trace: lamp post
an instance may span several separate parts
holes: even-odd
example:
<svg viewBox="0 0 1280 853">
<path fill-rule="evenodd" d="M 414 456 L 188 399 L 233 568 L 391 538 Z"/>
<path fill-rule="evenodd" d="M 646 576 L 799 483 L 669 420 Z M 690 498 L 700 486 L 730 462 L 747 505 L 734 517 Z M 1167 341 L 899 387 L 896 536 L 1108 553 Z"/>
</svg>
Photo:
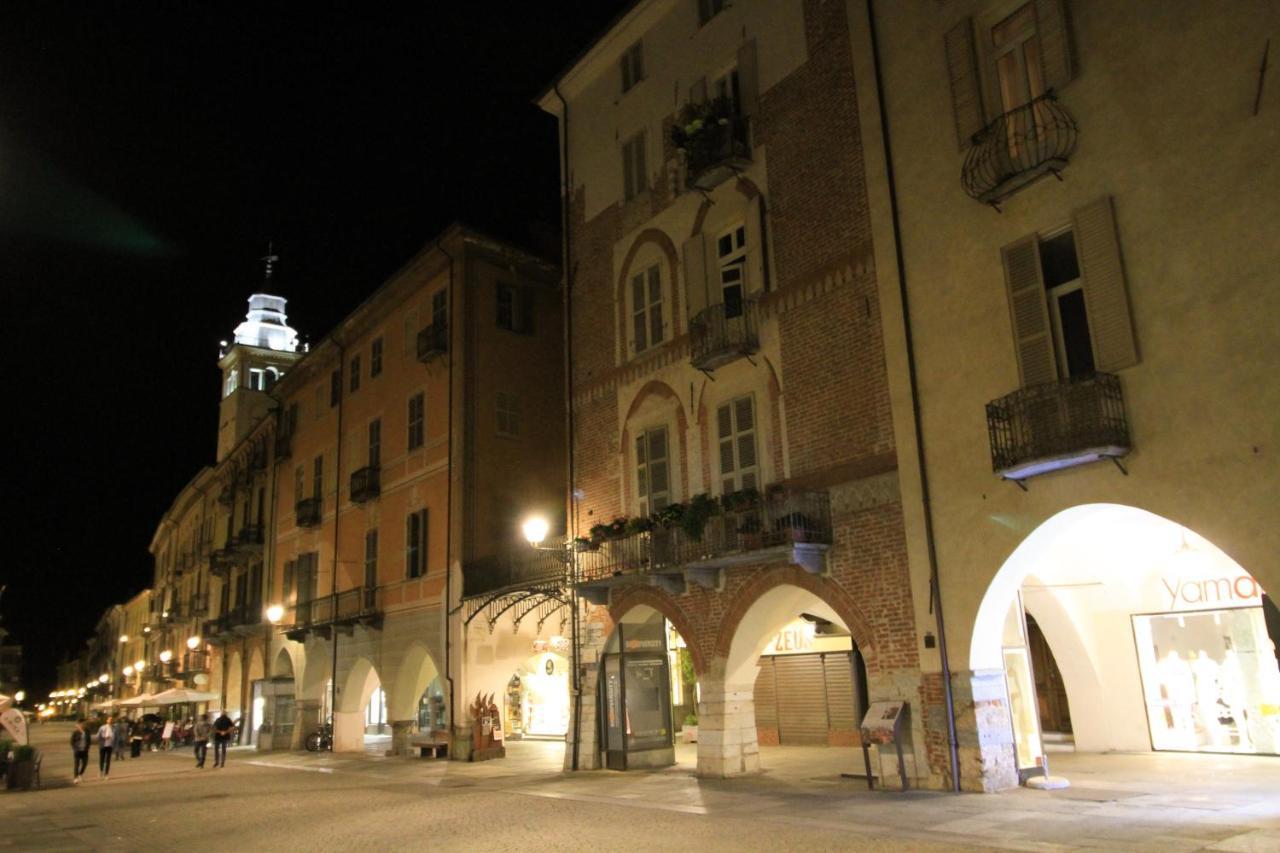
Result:
<svg viewBox="0 0 1280 853">
<path fill-rule="evenodd" d="M 579 603 L 577 594 L 576 551 L 570 546 L 564 544 L 554 547 L 542 545 L 551 527 L 544 517 L 535 515 L 527 518 L 521 525 L 523 535 L 533 549 L 556 553 L 565 568 L 569 590 L 571 651 L 572 669 L 571 677 L 573 745 L 571 769 L 577 771 L 579 763 L 578 758 L 579 754 L 581 707 L 580 657 L 579 644 Z"/>
</svg>

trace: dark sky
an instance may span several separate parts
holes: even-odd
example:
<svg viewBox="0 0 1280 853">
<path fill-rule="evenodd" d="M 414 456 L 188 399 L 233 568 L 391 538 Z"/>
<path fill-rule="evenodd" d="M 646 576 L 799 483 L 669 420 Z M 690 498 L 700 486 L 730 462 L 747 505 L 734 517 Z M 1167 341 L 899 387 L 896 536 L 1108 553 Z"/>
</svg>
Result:
<svg viewBox="0 0 1280 853">
<path fill-rule="evenodd" d="M 0 31 L 0 294 L 6 382 L 6 506 L 0 582 L 10 586 L 0 602 L 3 624 L 25 648 L 27 686 L 32 693 L 52 688 L 56 661 L 80 648 L 104 609 L 149 585 L 152 570 L 147 545 L 159 519 L 181 487 L 214 454 L 219 386 L 217 346 L 244 316 L 248 294 L 259 287 L 268 239 L 280 254 L 275 290 L 289 298 L 290 323 L 314 341 L 441 229 L 456 218 L 529 246 L 536 221 L 558 228 L 558 164 L 554 121 L 529 103 L 627 2 L 410 3 L 411 12 L 368 17 L 354 4 L 299 4 L 291 10 L 255 3 L 238 13 L 225 4 L 57 1 L 6 6 Z"/>
</svg>

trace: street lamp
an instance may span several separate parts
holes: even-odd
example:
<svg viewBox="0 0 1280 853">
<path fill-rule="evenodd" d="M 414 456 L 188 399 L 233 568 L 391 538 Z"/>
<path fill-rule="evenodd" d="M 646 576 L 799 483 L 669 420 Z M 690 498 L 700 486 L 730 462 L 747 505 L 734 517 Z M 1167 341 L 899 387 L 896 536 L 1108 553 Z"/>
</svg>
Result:
<svg viewBox="0 0 1280 853">
<path fill-rule="evenodd" d="M 109 673 L 102 673 L 98 679 L 99 683 L 103 684 L 107 684 L 110 679 Z"/>
<path fill-rule="evenodd" d="M 266 615 L 269 622 L 273 624 L 277 624 L 282 620 L 284 613 L 284 608 L 278 604 L 273 604 L 267 608 Z"/>
<path fill-rule="evenodd" d="M 141 674 L 145 668 L 146 664 L 145 660 L 139 659 L 134 665 L 135 672 Z"/>
<path fill-rule="evenodd" d="M 524 536 L 531 546 L 537 548 L 545 539 L 549 531 L 549 524 L 545 518 L 538 516 L 531 516 L 522 523 L 522 531 Z"/>
<path fill-rule="evenodd" d="M 172 658 L 172 652 L 169 650 L 165 650 L 160 652 L 159 656 L 159 660 L 163 663 L 168 663 Z"/>
<path fill-rule="evenodd" d="M 200 643 L 200 638 L 197 636 L 192 636 L 187 639 L 186 644 L 188 649 L 192 651 L 196 650 Z"/>
<path fill-rule="evenodd" d="M 134 670 L 132 666 L 127 665 L 122 669 L 122 673 L 127 679 L 133 676 Z"/>
<path fill-rule="evenodd" d="M 21 703 L 25 698 L 25 691 L 19 689 L 14 695 L 14 701 L 17 703 Z"/>
<path fill-rule="evenodd" d="M 127 643 L 129 639 L 127 635 L 123 634 L 119 637 L 119 642 L 122 644 Z"/>
</svg>

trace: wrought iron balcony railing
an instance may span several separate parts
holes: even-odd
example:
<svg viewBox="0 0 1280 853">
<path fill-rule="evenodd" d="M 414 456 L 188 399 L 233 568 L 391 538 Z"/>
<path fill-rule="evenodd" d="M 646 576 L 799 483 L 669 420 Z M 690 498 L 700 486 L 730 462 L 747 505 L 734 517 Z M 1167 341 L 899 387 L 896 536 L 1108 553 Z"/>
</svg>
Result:
<svg viewBox="0 0 1280 853">
<path fill-rule="evenodd" d="M 691 363 L 697 370 L 710 371 L 740 358 L 754 354 L 759 348 L 759 341 L 756 299 L 746 298 L 726 302 L 710 306 L 697 313 L 690 322 L 691 353 Z"/>
<path fill-rule="evenodd" d="M 1100 373 L 1023 388 L 986 405 L 993 470 L 1003 478 L 1020 482 L 1032 476 L 1107 458 L 1118 460 L 1130 451 L 1130 440 L 1122 391 L 1118 376 Z"/>
<path fill-rule="evenodd" d="M 352 501 L 356 503 L 363 503 L 377 498 L 380 493 L 380 469 L 376 466 L 367 466 L 352 473 L 350 480 L 350 496 Z"/>
<path fill-rule="evenodd" d="M 550 585 L 562 585 L 568 581 L 568 570 L 563 553 L 556 551 L 529 549 L 505 555 L 487 557 L 467 562 L 463 571 L 463 598 L 470 598 L 506 589 L 527 588 Z"/>
<path fill-rule="evenodd" d="M 687 182 L 689 187 L 709 191 L 751 164 L 752 157 L 748 119 L 744 116 L 730 116 L 714 120 L 686 145 Z"/>
<path fill-rule="evenodd" d="M 996 205 L 1025 186 L 1047 174 L 1059 175 L 1074 152 L 1078 133 L 1074 119 L 1050 91 L 1024 105 L 1001 115 L 974 136 L 962 170 L 961 181 L 966 194 L 981 202 Z"/>
<path fill-rule="evenodd" d="M 322 596 L 309 601 L 297 603 L 294 609 L 293 632 L 301 632 L 331 625 L 380 620 L 383 610 L 383 591 L 381 587 L 359 586 L 336 594 Z"/>
<path fill-rule="evenodd" d="M 319 526 L 322 519 L 322 499 L 317 497 L 312 497 L 297 501 L 295 505 L 295 519 L 297 526 L 306 528 Z"/>
<path fill-rule="evenodd" d="M 427 326 L 419 331 L 416 343 L 418 360 L 425 363 L 440 355 L 446 353 L 448 349 L 448 322 L 439 322 Z"/>
<path fill-rule="evenodd" d="M 242 527 L 236 537 L 236 547 L 241 550 L 260 550 L 264 540 L 264 530 L 262 525 L 258 524 L 250 524 Z"/>
<path fill-rule="evenodd" d="M 208 672 L 210 668 L 210 655 L 204 651 L 188 651 L 183 654 L 179 668 L 179 673 L 186 674 Z"/>
<path fill-rule="evenodd" d="M 820 571 L 821 555 L 832 542 L 829 494 L 819 491 L 782 491 L 766 495 L 752 506 L 722 512 L 709 518 L 699 538 L 678 527 L 667 529 L 661 527 L 611 540 L 578 552 L 575 559 L 577 583 L 591 584 L 635 573 L 662 574 L 701 568 L 718 568 L 767 558 L 770 551 L 790 551 L 789 559 L 812 571 Z"/>
<path fill-rule="evenodd" d="M 262 607 L 260 602 L 251 602 L 233 607 L 214 619 L 208 620 L 203 624 L 204 637 L 212 641 L 216 641 L 236 632 L 237 628 L 253 627 L 262 623 L 263 619 Z"/>
</svg>

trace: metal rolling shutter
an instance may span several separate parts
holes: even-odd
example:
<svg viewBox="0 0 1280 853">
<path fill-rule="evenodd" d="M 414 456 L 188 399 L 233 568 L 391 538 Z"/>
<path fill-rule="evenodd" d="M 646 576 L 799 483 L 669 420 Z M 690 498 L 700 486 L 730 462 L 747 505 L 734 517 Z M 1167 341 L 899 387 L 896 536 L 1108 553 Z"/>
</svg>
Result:
<svg viewBox="0 0 1280 853">
<path fill-rule="evenodd" d="M 773 657 L 761 657 L 754 689 L 754 697 L 756 724 L 758 728 L 776 729 L 778 725 L 778 716 L 776 704 L 775 677 Z"/>
<path fill-rule="evenodd" d="M 830 730 L 855 731 L 858 727 L 858 708 L 860 704 L 854 685 L 852 652 L 830 653 L 822 655 Z"/>
<path fill-rule="evenodd" d="M 777 710 L 780 741 L 783 745 L 827 744 L 828 719 L 826 693 L 824 685 L 822 656 L 817 654 L 775 656 L 774 661 L 776 678 Z"/>
</svg>

